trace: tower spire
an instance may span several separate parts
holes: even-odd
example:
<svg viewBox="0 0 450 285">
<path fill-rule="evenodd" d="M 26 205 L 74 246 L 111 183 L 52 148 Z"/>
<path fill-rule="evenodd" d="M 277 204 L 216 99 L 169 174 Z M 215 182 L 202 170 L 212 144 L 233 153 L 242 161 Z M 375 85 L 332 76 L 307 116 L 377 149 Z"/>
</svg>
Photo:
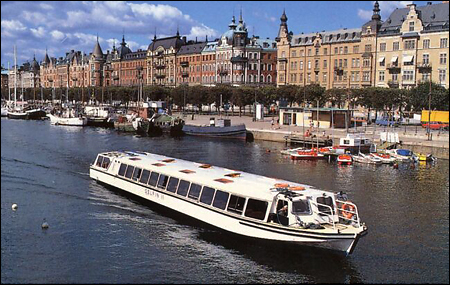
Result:
<svg viewBox="0 0 450 285">
<path fill-rule="evenodd" d="M 375 1 L 374 7 L 373 11 L 372 20 L 375 20 L 380 21 L 381 20 L 380 9 L 378 1 Z"/>
</svg>

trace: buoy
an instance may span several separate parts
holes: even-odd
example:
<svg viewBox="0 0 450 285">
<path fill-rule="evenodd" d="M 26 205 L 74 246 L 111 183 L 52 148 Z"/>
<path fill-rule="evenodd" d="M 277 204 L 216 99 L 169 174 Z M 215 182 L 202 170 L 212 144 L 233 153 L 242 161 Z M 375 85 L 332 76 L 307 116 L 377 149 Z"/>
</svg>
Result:
<svg viewBox="0 0 450 285">
<path fill-rule="evenodd" d="M 13 211 L 17 210 L 18 206 L 18 205 L 14 203 L 13 205 L 12 203 L 12 210 L 15 210 Z"/>
<path fill-rule="evenodd" d="M 44 229 L 48 229 L 49 227 L 48 222 L 47 224 L 45 217 L 41 226 L 43 230 Z"/>
</svg>

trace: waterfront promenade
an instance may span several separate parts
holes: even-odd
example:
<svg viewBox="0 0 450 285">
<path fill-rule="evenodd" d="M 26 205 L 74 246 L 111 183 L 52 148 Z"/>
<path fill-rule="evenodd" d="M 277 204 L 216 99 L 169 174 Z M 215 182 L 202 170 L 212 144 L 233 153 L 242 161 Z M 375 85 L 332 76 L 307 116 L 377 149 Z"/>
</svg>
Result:
<svg viewBox="0 0 450 285">
<path fill-rule="evenodd" d="M 361 132 L 376 143 L 380 143 L 380 133 L 387 131 L 397 132 L 403 147 L 419 152 L 431 153 L 437 157 L 449 159 L 449 131 L 440 132 L 435 130 L 432 131 L 432 140 L 428 140 L 426 129 L 419 126 L 403 126 L 395 128 L 387 128 L 380 126 L 371 125 L 366 127 L 349 128 L 349 133 Z M 261 140 L 285 142 L 285 136 L 293 135 L 302 136 L 303 132 L 307 130 L 307 127 L 298 126 L 278 125 L 277 122 L 278 117 L 266 116 L 263 120 L 255 121 L 249 116 L 228 116 L 222 115 L 222 118 L 230 118 L 232 125 L 241 124 L 246 124 L 247 131 L 251 132 L 256 140 Z M 319 131 L 315 128 L 311 134 L 316 134 L 321 138 L 325 138 L 328 136 L 333 139 L 335 144 L 339 144 L 339 139 L 347 135 L 347 131 L 345 128 L 339 129 L 319 128 Z M 210 117 L 220 118 L 220 115 L 201 115 L 195 114 L 193 120 L 191 114 L 184 116 L 185 124 L 200 125 L 209 125 Z M 174 113 L 174 115 L 182 117 L 182 113 Z M 272 117 L 274 122 L 272 127 Z"/>
</svg>

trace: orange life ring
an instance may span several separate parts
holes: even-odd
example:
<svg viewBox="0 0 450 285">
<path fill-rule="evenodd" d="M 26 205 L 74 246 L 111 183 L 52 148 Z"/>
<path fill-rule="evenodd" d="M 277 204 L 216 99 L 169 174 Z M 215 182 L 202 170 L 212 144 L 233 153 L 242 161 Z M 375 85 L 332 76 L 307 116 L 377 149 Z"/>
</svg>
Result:
<svg viewBox="0 0 450 285">
<path fill-rule="evenodd" d="M 341 213 L 345 218 L 350 219 L 353 217 L 354 213 L 349 212 L 352 211 L 356 210 L 354 209 L 356 208 L 352 205 L 348 204 L 344 204 L 341 209 L 342 209 Z"/>
<path fill-rule="evenodd" d="M 285 183 L 276 183 L 274 186 L 277 188 L 285 188 L 289 187 L 289 184 Z"/>
<path fill-rule="evenodd" d="M 289 187 L 289 190 L 296 191 L 306 190 L 305 189 L 305 187 L 299 186 L 293 186 Z"/>
</svg>

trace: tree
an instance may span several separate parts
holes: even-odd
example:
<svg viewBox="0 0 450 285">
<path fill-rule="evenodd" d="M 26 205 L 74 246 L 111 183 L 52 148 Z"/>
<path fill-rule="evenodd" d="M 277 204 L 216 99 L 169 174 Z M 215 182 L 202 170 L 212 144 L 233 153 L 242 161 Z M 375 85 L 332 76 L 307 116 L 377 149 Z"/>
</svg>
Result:
<svg viewBox="0 0 450 285">
<path fill-rule="evenodd" d="M 407 110 L 419 111 L 424 109 L 428 110 L 429 105 L 430 82 L 424 82 L 413 88 L 406 94 L 407 100 Z M 449 111 L 449 90 L 435 83 L 431 83 L 431 109 L 436 110 Z"/>
</svg>

